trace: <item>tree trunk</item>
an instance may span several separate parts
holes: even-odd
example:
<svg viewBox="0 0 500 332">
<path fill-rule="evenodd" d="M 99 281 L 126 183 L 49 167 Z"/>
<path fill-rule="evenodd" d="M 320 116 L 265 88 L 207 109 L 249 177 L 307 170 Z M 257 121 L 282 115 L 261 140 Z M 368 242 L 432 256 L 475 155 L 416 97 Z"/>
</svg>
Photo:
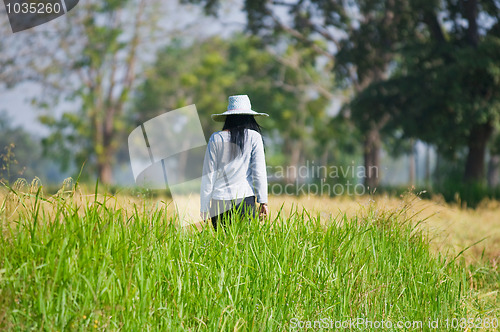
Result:
<svg viewBox="0 0 500 332">
<path fill-rule="evenodd" d="M 411 147 L 411 151 L 409 157 L 409 185 L 413 186 L 415 185 L 416 175 L 416 168 L 415 149 L 415 145 L 413 140 L 414 139 L 410 140 Z"/>
<path fill-rule="evenodd" d="M 499 185 L 500 179 L 500 155 L 492 155 L 490 158 L 488 166 L 488 172 L 487 176 L 488 186 L 491 188 L 495 188 Z"/>
<path fill-rule="evenodd" d="M 301 143 L 300 141 L 296 141 L 292 143 L 291 144 L 291 163 L 290 161 L 291 170 L 288 175 L 287 178 L 287 183 L 296 183 L 299 179 L 300 177 L 298 173 L 300 165 L 301 149 Z"/>
<path fill-rule="evenodd" d="M 113 181 L 112 167 L 113 163 L 113 159 L 115 155 L 115 151 L 112 145 L 111 138 L 112 140 L 112 131 L 109 131 L 105 129 L 101 135 L 103 138 L 102 144 L 97 145 L 102 147 L 102 151 L 98 149 L 96 152 L 97 158 L 97 166 L 98 170 L 99 182 L 103 184 L 111 184 Z"/>
<path fill-rule="evenodd" d="M 431 154 L 431 147 L 427 143 L 426 148 L 425 167 L 425 185 L 428 186 L 430 185 L 431 179 L 431 164 L 430 160 Z"/>
<path fill-rule="evenodd" d="M 373 127 L 365 136 L 364 143 L 364 159 L 365 175 L 364 184 L 369 191 L 373 191 L 377 187 L 379 183 L 380 155 L 380 148 L 381 144 L 379 131 Z"/>
<path fill-rule="evenodd" d="M 479 28 L 477 20 L 478 16 L 478 0 L 462 0 L 463 11 L 464 15 L 468 22 L 467 32 L 466 36 L 468 41 L 472 46 L 477 47 L 479 42 Z"/>
<path fill-rule="evenodd" d="M 99 182 L 103 184 L 111 184 L 113 180 L 112 173 L 112 166 L 110 161 L 109 160 L 105 160 L 103 161 L 98 163 L 98 170 Z"/>
<path fill-rule="evenodd" d="M 439 149 L 436 149 L 436 162 L 432 178 L 434 183 L 439 183 L 441 182 L 440 173 L 441 161 L 441 157 Z"/>
<path fill-rule="evenodd" d="M 465 169 L 464 180 L 467 182 L 484 181 L 485 171 L 485 161 L 486 147 L 493 130 L 492 126 L 489 122 L 484 124 L 474 126 L 468 138 L 468 152 Z"/>
<path fill-rule="evenodd" d="M 328 169 L 328 159 L 329 153 L 328 149 L 325 149 L 325 150 L 321 156 L 321 157 L 320 165 L 327 168 L 325 169 Z M 328 175 L 324 175 L 325 177 Z"/>
</svg>

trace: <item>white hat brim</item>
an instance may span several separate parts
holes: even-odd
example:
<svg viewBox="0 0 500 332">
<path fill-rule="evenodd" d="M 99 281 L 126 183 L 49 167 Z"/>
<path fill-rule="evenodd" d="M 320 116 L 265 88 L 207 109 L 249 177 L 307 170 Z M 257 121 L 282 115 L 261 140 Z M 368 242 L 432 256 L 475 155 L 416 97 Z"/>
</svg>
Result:
<svg viewBox="0 0 500 332">
<path fill-rule="evenodd" d="M 220 114 L 215 114 L 211 115 L 211 117 L 214 121 L 219 122 L 224 122 L 227 116 L 229 115 L 244 114 L 256 116 L 264 116 L 268 117 L 270 115 L 266 113 L 259 113 L 252 110 L 231 110 Z"/>
</svg>

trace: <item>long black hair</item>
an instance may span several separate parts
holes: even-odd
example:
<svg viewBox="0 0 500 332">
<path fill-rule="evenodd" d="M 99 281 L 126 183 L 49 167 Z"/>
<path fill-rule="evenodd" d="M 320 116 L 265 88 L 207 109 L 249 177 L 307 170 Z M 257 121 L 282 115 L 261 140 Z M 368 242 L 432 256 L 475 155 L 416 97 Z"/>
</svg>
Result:
<svg viewBox="0 0 500 332">
<path fill-rule="evenodd" d="M 224 125 L 223 130 L 229 130 L 230 134 L 230 142 L 234 144 L 239 148 L 238 151 L 243 151 L 243 149 L 246 137 L 245 134 L 245 129 L 248 129 L 256 131 L 261 135 L 261 127 L 256 121 L 253 115 L 243 114 L 227 115 Z M 233 156 L 236 156 L 234 149 L 233 152 Z"/>
</svg>

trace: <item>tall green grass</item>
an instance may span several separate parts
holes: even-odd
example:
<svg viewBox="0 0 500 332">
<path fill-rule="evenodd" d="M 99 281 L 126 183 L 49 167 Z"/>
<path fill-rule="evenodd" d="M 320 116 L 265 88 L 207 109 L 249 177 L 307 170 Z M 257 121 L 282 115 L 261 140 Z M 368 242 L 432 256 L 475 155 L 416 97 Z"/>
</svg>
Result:
<svg viewBox="0 0 500 332">
<path fill-rule="evenodd" d="M 39 193 L 20 197 L 16 221 L 9 220 L 5 207 L 1 213 L 0 260 L 0 329 L 15 330 L 122 330 L 129 331 L 152 330 L 205 330 L 214 331 L 245 330 L 275 331 L 294 329 L 293 320 L 312 321 L 323 319 L 344 320 L 356 318 L 391 321 L 424 321 L 468 316 L 468 293 L 467 268 L 452 260 L 431 253 L 428 239 L 402 211 L 389 213 L 372 210 L 362 219 L 341 218 L 325 222 L 305 211 L 296 211 L 284 219 L 280 213 L 264 223 L 254 220 L 235 221 L 226 231 L 215 232 L 209 227 L 200 232 L 176 226 L 175 218 L 167 217 L 167 207 L 145 205 L 135 206 L 133 214 L 100 199 L 78 208 L 71 196 L 59 196 L 51 201 L 42 199 Z"/>
</svg>

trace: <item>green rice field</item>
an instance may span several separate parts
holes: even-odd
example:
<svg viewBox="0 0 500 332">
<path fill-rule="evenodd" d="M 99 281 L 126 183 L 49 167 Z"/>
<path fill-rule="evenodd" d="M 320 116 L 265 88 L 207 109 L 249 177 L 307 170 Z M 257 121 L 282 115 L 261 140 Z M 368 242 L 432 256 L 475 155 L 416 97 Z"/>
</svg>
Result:
<svg viewBox="0 0 500 332">
<path fill-rule="evenodd" d="M 75 189 L 45 196 L 40 188 L 5 190 L 0 196 L 0 330 L 16 331 L 267 331 L 338 330 L 361 331 L 384 330 L 449 331 L 497 330 L 499 316 L 498 286 L 500 281 L 497 261 L 484 259 L 471 263 L 463 259 L 462 253 L 440 252 L 433 248 L 431 235 L 418 214 L 408 213 L 411 207 L 407 204 L 385 209 L 369 206 L 362 215 L 335 214 L 327 217 L 298 206 L 273 205 L 271 216 L 266 220 L 237 220 L 225 231 L 214 232 L 208 225 L 179 227 L 173 207 L 166 200 L 95 193 L 82 194 Z"/>
</svg>

